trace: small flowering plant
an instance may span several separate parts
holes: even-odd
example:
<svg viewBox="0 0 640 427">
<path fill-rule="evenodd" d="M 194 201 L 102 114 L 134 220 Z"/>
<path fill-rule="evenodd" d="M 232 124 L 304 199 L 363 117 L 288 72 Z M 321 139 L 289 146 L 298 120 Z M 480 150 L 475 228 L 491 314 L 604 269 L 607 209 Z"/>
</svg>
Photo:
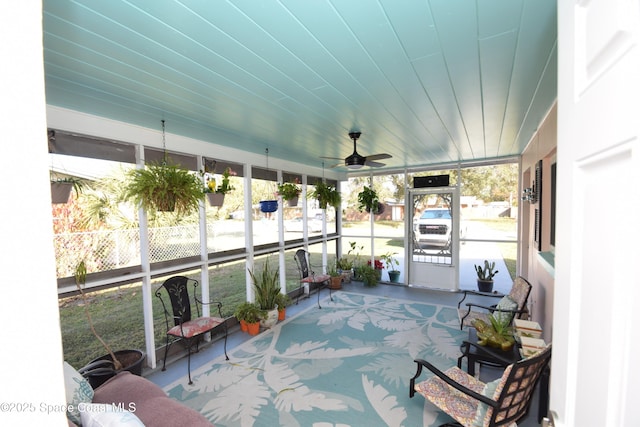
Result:
<svg viewBox="0 0 640 427">
<path fill-rule="evenodd" d="M 374 264 L 374 268 L 377 270 L 381 270 L 384 268 L 381 260 L 376 259 Z M 370 267 L 371 265 L 371 260 L 367 261 L 367 263 Z"/>
<path fill-rule="evenodd" d="M 222 174 L 221 186 L 216 186 L 216 179 L 210 176 L 207 177 L 205 191 L 207 193 L 213 193 L 226 194 L 236 189 L 230 183 L 230 176 L 234 176 L 237 174 L 232 171 L 228 166 Z"/>
</svg>

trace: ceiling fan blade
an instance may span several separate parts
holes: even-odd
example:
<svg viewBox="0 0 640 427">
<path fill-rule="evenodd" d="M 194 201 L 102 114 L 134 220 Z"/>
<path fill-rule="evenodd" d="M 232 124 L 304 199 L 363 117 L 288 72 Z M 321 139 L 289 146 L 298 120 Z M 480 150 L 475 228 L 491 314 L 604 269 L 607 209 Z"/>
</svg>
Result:
<svg viewBox="0 0 640 427">
<path fill-rule="evenodd" d="M 343 160 L 343 158 L 332 157 L 320 156 L 319 158 L 323 159 L 336 160 Z"/>
<path fill-rule="evenodd" d="M 382 154 L 378 154 L 370 155 L 366 156 L 367 160 L 379 160 L 391 158 L 392 156 L 386 153 L 380 153 Z"/>
<path fill-rule="evenodd" d="M 367 159 L 365 162 L 365 166 L 374 167 L 381 167 L 386 165 L 383 163 L 378 162 L 374 161 L 370 161 L 367 157 Z"/>
<path fill-rule="evenodd" d="M 346 165 L 343 163 L 345 162 L 340 162 L 342 163 L 339 163 L 328 166 L 328 168 L 332 169 L 338 167 Z"/>
</svg>

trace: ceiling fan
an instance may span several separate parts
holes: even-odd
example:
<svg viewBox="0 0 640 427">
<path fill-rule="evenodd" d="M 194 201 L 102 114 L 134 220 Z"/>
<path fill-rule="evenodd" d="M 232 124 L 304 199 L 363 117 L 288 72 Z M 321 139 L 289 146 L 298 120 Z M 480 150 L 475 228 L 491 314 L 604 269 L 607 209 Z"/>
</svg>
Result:
<svg viewBox="0 0 640 427">
<path fill-rule="evenodd" d="M 350 169 L 358 169 L 364 166 L 377 167 L 386 165 L 375 160 L 387 159 L 393 157 L 387 153 L 381 154 L 376 154 L 367 156 L 363 156 L 358 153 L 356 149 L 356 143 L 362 132 L 350 132 L 349 136 L 353 141 L 354 149 L 352 154 L 344 158 L 344 163 L 339 163 L 331 166 L 331 168 L 343 165 Z M 342 160 L 340 158 L 330 157 L 320 157 L 326 159 Z"/>
</svg>

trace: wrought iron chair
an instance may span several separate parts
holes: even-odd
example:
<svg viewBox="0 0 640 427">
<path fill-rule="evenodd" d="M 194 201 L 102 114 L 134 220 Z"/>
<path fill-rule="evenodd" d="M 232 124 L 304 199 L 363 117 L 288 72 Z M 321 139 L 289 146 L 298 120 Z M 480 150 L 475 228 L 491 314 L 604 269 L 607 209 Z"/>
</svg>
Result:
<svg viewBox="0 0 640 427">
<path fill-rule="evenodd" d="M 296 250 L 294 257 L 300 276 L 299 290 L 296 302 L 298 304 L 300 296 L 303 293 L 302 288 L 305 284 L 309 286 L 315 284 L 318 288 L 318 308 L 322 308 L 320 304 L 320 291 L 323 285 L 329 287 L 330 299 L 333 302 L 331 286 L 329 286 L 330 276 L 326 274 L 317 274 L 308 268 L 311 264 L 308 252 L 303 249 Z"/>
<path fill-rule="evenodd" d="M 457 421 L 457 423 L 448 423 L 441 426 L 462 426 L 466 427 L 477 426 L 487 427 L 511 425 L 528 414 L 535 387 L 551 358 L 551 344 L 537 354 L 507 366 L 501 378 L 485 384 L 457 367 L 451 368 L 443 372 L 428 362 L 420 359 L 414 360 L 417 364 L 417 372 L 410 382 L 410 398 L 417 392 L 422 395 Z M 421 375 L 423 366 L 436 374 L 425 381 L 416 384 L 416 379 Z"/>
<path fill-rule="evenodd" d="M 458 304 L 458 312 L 460 320 L 460 327 L 461 331 L 464 326 L 471 327 L 474 320 L 480 319 L 490 324 L 489 314 L 496 313 L 503 316 L 509 316 L 511 321 L 515 318 L 523 319 L 527 319 L 529 314 L 526 304 L 532 288 L 531 284 L 527 280 L 518 275 L 514 281 L 511 289 L 508 295 L 504 295 L 499 293 L 488 294 L 469 290 L 464 291 L 464 295 Z M 496 298 L 501 298 L 497 304 L 489 306 L 466 302 L 466 309 L 460 307 L 469 294 L 486 296 Z M 476 308 L 481 310 L 472 310 L 472 308 Z"/>
<path fill-rule="evenodd" d="M 184 340 L 187 346 L 188 356 L 188 372 L 189 384 L 192 384 L 190 372 L 190 363 L 191 349 L 195 340 L 196 352 L 199 351 L 199 340 L 207 333 L 220 326 L 224 328 L 224 351 L 226 360 L 230 360 L 226 351 L 228 330 L 226 322 L 221 313 L 222 303 L 214 301 L 204 302 L 197 298 L 196 291 L 199 281 L 182 276 L 174 276 L 166 280 L 154 293 L 161 301 L 163 308 L 167 330 L 166 335 L 166 345 L 162 371 L 166 371 L 166 361 L 170 346 L 176 341 Z M 219 317 L 201 317 L 200 306 L 209 304 L 217 306 Z M 193 304 L 195 308 L 195 313 L 192 312 L 192 304 L 188 290 L 189 284 L 193 289 Z M 171 305 L 166 304 L 162 294 L 165 289 Z"/>
</svg>

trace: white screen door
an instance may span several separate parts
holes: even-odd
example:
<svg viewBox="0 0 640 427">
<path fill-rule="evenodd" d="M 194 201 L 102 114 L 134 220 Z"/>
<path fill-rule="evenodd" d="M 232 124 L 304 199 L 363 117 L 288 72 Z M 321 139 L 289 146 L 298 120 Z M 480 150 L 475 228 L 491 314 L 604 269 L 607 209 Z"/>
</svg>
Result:
<svg viewBox="0 0 640 427">
<path fill-rule="evenodd" d="M 410 236 L 406 255 L 409 270 L 408 281 L 410 285 L 426 287 L 436 289 L 457 290 L 459 282 L 459 229 L 460 225 L 459 216 L 460 207 L 458 187 L 440 187 L 437 188 L 413 189 L 409 191 L 406 207 L 410 207 L 407 225 L 407 235 Z"/>
</svg>

